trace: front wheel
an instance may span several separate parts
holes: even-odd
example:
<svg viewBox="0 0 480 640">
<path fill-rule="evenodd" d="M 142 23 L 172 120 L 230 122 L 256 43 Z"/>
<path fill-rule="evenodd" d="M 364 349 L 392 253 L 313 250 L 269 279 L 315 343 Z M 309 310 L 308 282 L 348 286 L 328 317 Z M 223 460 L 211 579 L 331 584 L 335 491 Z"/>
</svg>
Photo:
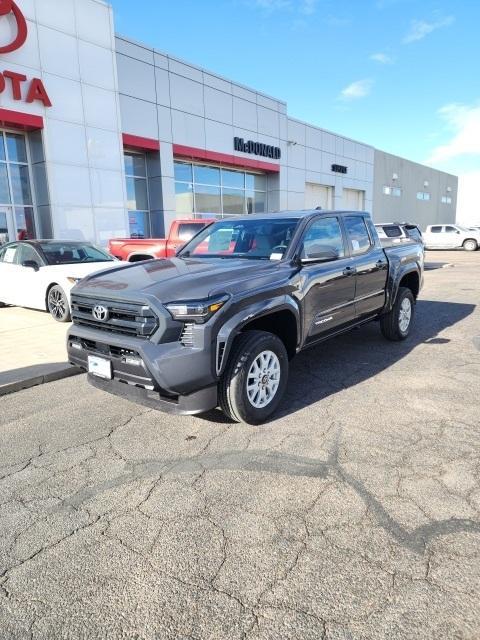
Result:
<svg viewBox="0 0 480 640">
<path fill-rule="evenodd" d="M 59 286 L 55 284 L 49 291 L 47 299 L 47 308 L 52 317 L 58 322 L 65 323 L 70 322 L 71 318 L 69 301 L 63 289 Z"/>
<path fill-rule="evenodd" d="M 381 317 L 381 331 L 385 338 L 392 341 L 401 341 L 406 339 L 410 332 L 414 314 L 415 303 L 415 299 L 410 289 L 404 287 L 400 287 L 396 300 L 391 311 Z"/>
<path fill-rule="evenodd" d="M 478 243 L 473 239 L 468 239 L 464 241 L 463 246 L 466 251 L 476 251 L 478 247 Z"/>
<path fill-rule="evenodd" d="M 265 422 L 277 409 L 282 399 L 287 385 L 289 366 L 288 355 L 284 344 L 276 335 L 262 331 L 247 331 L 238 337 L 233 346 L 226 370 L 219 384 L 219 404 L 225 415 L 235 421 L 255 425 Z"/>
</svg>

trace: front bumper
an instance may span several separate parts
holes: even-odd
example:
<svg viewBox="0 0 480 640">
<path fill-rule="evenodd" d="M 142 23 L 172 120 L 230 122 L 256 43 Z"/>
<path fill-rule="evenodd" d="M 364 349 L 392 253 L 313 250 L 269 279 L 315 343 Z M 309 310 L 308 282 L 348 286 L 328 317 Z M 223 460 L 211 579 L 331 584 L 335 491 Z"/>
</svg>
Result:
<svg viewBox="0 0 480 640">
<path fill-rule="evenodd" d="M 69 363 L 88 371 L 88 356 L 95 356 L 103 358 L 111 362 L 113 380 L 104 380 L 88 374 L 93 385 L 106 391 L 167 412 L 188 415 L 202 413 L 217 406 L 217 380 L 212 370 L 211 349 L 185 347 L 179 341 L 160 344 L 156 344 L 148 340 L 112 334 L 94 329 L 73 325 L 68 334 L 67 343 Z"/>
</svg>

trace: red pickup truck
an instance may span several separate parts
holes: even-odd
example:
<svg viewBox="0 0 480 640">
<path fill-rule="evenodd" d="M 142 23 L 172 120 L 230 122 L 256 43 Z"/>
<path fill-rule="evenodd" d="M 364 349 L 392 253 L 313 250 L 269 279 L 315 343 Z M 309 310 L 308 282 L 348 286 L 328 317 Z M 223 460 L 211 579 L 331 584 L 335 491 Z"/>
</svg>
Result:
<svg viewBox="0 0 480 640">
<path fill-rule="evenodd" d="M 173 257 L 181 247 L 206 226 L 215 221 L 214 219 L 190 219 L 188 220 L 174 220 L 171 226 L 168 238 L 164 239 L 113 239 L 108 242 L 108 249 L 110 254 L 120 260 L 131 262 L 136 262 L 158 258 Z"/>
</svg>

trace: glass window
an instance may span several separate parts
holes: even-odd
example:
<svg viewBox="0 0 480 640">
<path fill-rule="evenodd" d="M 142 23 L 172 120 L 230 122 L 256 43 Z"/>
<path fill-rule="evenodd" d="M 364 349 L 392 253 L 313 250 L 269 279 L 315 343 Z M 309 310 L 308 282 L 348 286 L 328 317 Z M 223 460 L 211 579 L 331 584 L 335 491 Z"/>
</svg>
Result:
<svg viewBox="0 0 480 640">
<path fill-rule="evenodd" d="M 30 240 L 36 238 L 34 215 L 33 208 L 29 207 L 21 208 L 23 207 L 15 207 L 15 219 L 17 231 L 17 240 Z"/>
<path fill-rule="evenodd" d="M 144 211 L 129 211 L 128 213 L 129 219 L 130 238 L 134 239 L 143 239 L 149 237 L 149 226 L 148 213 Z"/>
<path fill-rule="evenodd" d="M 301 258 L 305 258 L 314 257 L 320 253 L 333 249 L 336 253 L 338 257 L 344 257 L 345 253 L 343 239 L 341 229 L 337 218 L 320 218 L 313 223 L 307 231 L 303 243 Z"/>
<path fill-rule="evenodd" d="M 195 192 L 195 211 L 201 213 L 222 214 L 221 197 L 221 191 L 220 187 L 196 185 Z"/>
<path fill-rule="evenodd" d="M 397 187 L 392 189 L 392 195 L 395 197 L 401 197 L 402 193 L 402 189 Z"/>
<path fill-rule="evenodd" d="M 188 214 L 194 213 L 194 201 L 193 184 L 189 183 L 175 182 L 176 202 L 176 209 L 177 213 Z"/>
<path fill-rule="evenodd" d="M 353 255 L 361 254 L 367 252 L 371 246 L 371 240 L 363 217 L 358 216 L 345 218 L 345 225 L 352 249 Z"/>
<path fill-rule="evenodd" d="M 392 191 L 391 187 L 387 186 L 383 186 L 383 194 L 387 195 L 391 195 L 391 191 Z"/>
<path fill-rule="evenodd" d="M 385 234 L 388 238 L 402 237 L 402 231 L 400 227 L 395 225 L 391 225 L 389 226 L 384 226 L 382 227 Z"/>
<path fill-rule="evenodd" d="M 180 224 L 178 230 L 178 235 L 179 239 L 185 242 L 190 240 L 195 235 L 200 232 L 203 227 L 201 224 L 197 223 L 191 224 L 186 223 L 184 224 Z M 208 222 L 206 222 L 204 226 L 207 226 Z"/>
<path fill-rule="evenodd" d="M 230 188 L 243 189 L 245 188 L 245 173 L 238 171 L 233 171 L 222 169 L 222 186 Z"/>
<path fill-rule="evenodd" d="M 5 161 L 6 159 L 5 145 L 4 140 L 4 136 L 2 135 L 0 135 L 0 161 Z"/>
<path fill-rule="evenodd" d="M 442 227 L 440 226 L 432 226 L 431 228 L 431 232 L 434 233 L 441 233 L 442 231 Z"/>
<path fill-rule="evenodd" d="M 7 144 L 8 158 L 9 162 L 23 163 L 27 163 L 27 155 L 25 137 L 20 134 L 7 133 L 6 136 Z"/>
<path fill-rule="evenodd" d="M 126 175 L 142 177 L 146 177 L 146 165 L 145 158 L 142 154 L 125 153 L 124 155 L 125 171 Z"/>
<path fill-rule="evenodd" d="M 193 174 L 192 165 L 190 164 L 175 162 L 174 167 L 175 180 L 178 181 L 189 182 L 193 182 Z"/>
<path fill-rule="evenodd" d="M 124 152 L 124 158 L 126 178 L 127 200 L 127 205 L 129 212 L 129 225 L 130 237 L 135 238 L 147 238 L 151 236 L 150 221 L 150 207 L 148 189 L 146 159 L 145 154 L 129 152 Z"/>
<path fill-rule="evenodd" d="M 206 165 L 197 165 L 176 160 L 174 164 L 175 177 L 176 207 L 177 213 L 188 214 L 242 215 L 246 213 L 258 213 L 266 211 L 266 201 L 267 179 L 265 175 Z M 220 192 L 220 202 L 217 196 Z"/>
<path fill-rule="evenodd" d="M 266 191 L 267 185 L 267 180 L 265 175 L 261 174 L 252 174 L 246 173 L 246 188 L 251 190 L 258 191 Z"/>
<path fill-rule="evenodd" d="M 18 264 L 22 265 L 25 261 L 33 261 L 37 262 L 37 264 L 41 265 L 41 261 L 39 256 L 35 249 L 31 245 L 27 244 L 21 244 L 17 253 L 17 258 Z"/>
<path fill-rule="evenodd" d="M 18 248 L 18 245 L 9 245 L 2 250 L 2 261 L 5 263 L 14 264 L 16 261 L 16 256 Z"/>
<path fill-rule="evenodd" d="M 238 221 L 232 219 L 218 222 L 204 230 L 181 250 L 179 255 L 194 255 L 198 257 L 244 258 L 251 259 L 277 260 L 281 258 L 289 246 L 298 225 L 298 219 L 271 220 L 267 218 Z"/>
<path fill-rule="evenodd" d="M 446 226 L 445 229 L 446 232 L 449 233 L 456 233 L 457 231 L 458 230 L 454 227 L 452 226 Z"/>
<path fill-rule="evenodd" d="M 14 203 L 21 205 L 28 205 L 32 204 L 32 200 L 30 187 L 29 172 L 28 166 L 24 165 L 12 164 L 10 168 L 13 196 Z"/>
<path fill-rule="evenodd" d="M 0 163 L 0 204 L 10 204 L 11 202 L 10 188 L 9 186 L 7 164 L 5 163 Z M 3 141 L 3 135 L 0 137 Z"/>
<path fill-rule="evenodd" d="M 241 215 L 245 214 L 245 193 L 243 190 L 233 189 L 229 189 L 223 188 L 223 213 L 228 214 L 237 214 Z"/>
<path fill-rule="evenodd" d="M 195 183 L 207 185 L 220 186 L 220 169 L 215 167 L 195 165 L 194 168 L 194 179 Z"/>
<path fill-rule="evenodd" d="M 127 177 L 127 205 L 130 210 L 139 210 L 148 211 L 147 180 Z"/>
<path fill-rule="evenodd" d="M 74 243 L 48 242 L 40 245 L 43 252 L 49 265 L 101 262 L 112 262 L 113 258 L 106 252 L 94 246 L 87 243 Z"/>
</svg>

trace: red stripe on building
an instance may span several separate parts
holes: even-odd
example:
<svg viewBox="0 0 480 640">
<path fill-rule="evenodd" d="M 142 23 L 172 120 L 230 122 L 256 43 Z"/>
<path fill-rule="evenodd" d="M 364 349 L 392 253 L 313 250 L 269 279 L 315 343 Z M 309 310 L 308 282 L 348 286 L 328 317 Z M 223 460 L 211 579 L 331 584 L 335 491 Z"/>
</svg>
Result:
<svg viewBox="0 0 480 640">
<path fill-rule="evenodd" d="M 280 173 L 280 165 L 238 156 L 211 151 L 175 144 L 173 146 L 173 155 L 177 157 L 186 158 L 193 160 L 202 160 L 228 166 L 254 169 L 265 172 L 276 173 Z"/>
<path fill-rule="evenodd" d="M 123 136 L 123 142 L 124 146 L 144 151 L 160 151 L 160 142 L 154 139 L 146 138 L 124 133 Z"/>
<path fill-rule="evenodd" d="M 17 128 L 27 131 L 42 129 L 44 128 L 44 122 L 42 116 L 33 115 L 6 109 L 0 109 L 0 125 L 8 127 Z"/>
</svg>

